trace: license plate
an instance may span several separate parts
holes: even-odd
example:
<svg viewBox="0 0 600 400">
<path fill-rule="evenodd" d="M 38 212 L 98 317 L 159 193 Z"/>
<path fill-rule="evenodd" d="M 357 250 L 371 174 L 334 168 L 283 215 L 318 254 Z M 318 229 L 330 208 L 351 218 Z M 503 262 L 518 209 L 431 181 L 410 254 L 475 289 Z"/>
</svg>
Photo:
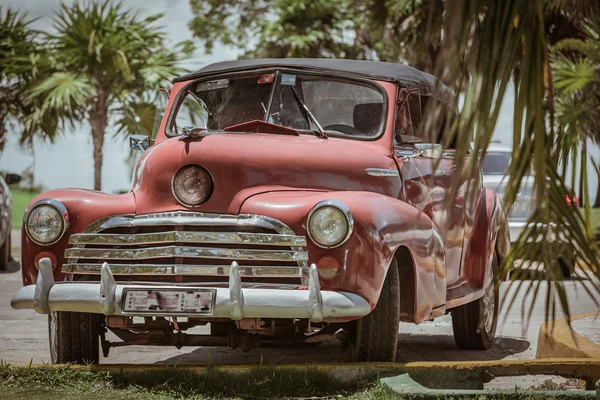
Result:
<svg viewBox="0 0 600 400">
<path fill-rule="evenodd" d="M 192 314 L 212 314 L 215 290 L 210 289 L 126 289 L 124 292 L 123 311 L 129 313 L 153 313 L 158 314 L 162 313 L 175 314 L 179 313 Z"/>
</svg>

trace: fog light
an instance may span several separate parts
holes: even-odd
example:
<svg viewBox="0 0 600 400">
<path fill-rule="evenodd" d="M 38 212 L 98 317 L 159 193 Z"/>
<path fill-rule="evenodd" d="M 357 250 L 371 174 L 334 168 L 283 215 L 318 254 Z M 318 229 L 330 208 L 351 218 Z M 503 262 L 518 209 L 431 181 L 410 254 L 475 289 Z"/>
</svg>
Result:
<svg viewBox="0 0 600 400">
<path fill-rule="evenodd" d="M 172 190 L 175 197 L 182 205 L 190 207 L 197 206 L 207 201 L 211 194 L 213 189 L 213 182 L 211 177 L 207 170 L 202 167 L 195 165 L 189 165 L 181 168 L 175 175 L 172 182 Z"/>
<path fill-rule="evenodd" d="M 317 268 L 320 276 L 325 279 L 331 279 L 336 277 L 339 273 L 340 264 L 338 260 L 334 257 L 329 255 L 325 255 L 319 260 L 317 264 Z"/>
</svg>

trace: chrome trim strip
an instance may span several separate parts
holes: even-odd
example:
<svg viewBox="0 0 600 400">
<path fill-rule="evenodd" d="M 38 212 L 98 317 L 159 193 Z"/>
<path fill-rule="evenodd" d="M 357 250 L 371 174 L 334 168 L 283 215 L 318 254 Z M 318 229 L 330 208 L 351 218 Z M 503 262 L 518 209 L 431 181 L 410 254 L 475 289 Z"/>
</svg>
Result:
<svg viewBox="0 0 600 400">
<path fill-rule="evenodd" d="M 354 220 L 352 214 L 350 210 L 346 205 L 339 201 L 335 200 L 324 200 L 317 203 L 309 212 L 307 219 L 307 233 L 312 242 L 319 247 L 324 248 L 336 248 L 344 244 L 350 237 L 353 231 L 354 225 Z M 340 209 L 346 217 L 348 224 L 348 230 L 346 236 L 338 243 L 328 246 L 322 244 L 316 241 L 312 236 L 310 230 L 310 220 L 314 213 L 319 209 L 327 206 L 334 207 Z"/>
<path fill-rule="evenodd" d="M 137 215 L 129 214 L 118 215 L 106 217 L 98 220 L 86 227 L 83 233 L 96 233 L 102 230 L 119 227 L 129 227 L 152 226 L 170 225 L 181 226 L 185 225 L 198 226 L 232 226 L 245 227 L 252 226 L 275 230 L 278 234 L 295 235 L 293 231 L 285 224 L 273 218 L 265 216 L 246 214 L 234 215 L 179 211 L 161 213 Z"/>
<path fill-rule="evenodd" d="M 133 234 L 111 234 L 93 233 L 73 234 L 69 239 L 69 244 L 82 245 L 140 245 L 183 242 L 190 243 L 232 244 L 270 245 L 277 246 L 298 246 L 303 247 L 307 245 L 306 238 L 302 236 L 266 234 L 258 233 L 232 232 L 202 232 L 180 231 L 170 231 L 166 232 Z"/>
<path fill-rule="evenodd" d="M 367 174 L 371 176 L 384 177 L 392 177 L 399 176 L 399 171 L 396 169 L 390 169 L 372 168 L 368 168 L 365 170 Z"/>
<path fill-rule="evenodd" d="M 274 261 L 288 261 L 293 262 L 304 261 L 308 261 L 308 252 L 302 251 L 269 250 L 247 249 L 210 248 L 200 247 L 174 246 L 162 246 L 158 247 L 134 249 L 70 248 L 65 250 L 65 257 L 71 259 L 133 260 L 142 259 L 148 259 L 172 257 L 207 258 L 212 259 L 239 260 Z"/>
<path fill-rule="evenodd" d="M 111 270 L 114 275 L 124 275 L 153 274 L 162 275 L 166 274 L 183 275 L 229 276 L 230 271 L 230 265 L 203 265 L 181 264 L 139 264 L 111 264 Z M 243 277 L 253 277 L 257 276 L 264 277 L 302 277 L 308 275 L 308 267 L 290 266 L 240 266 L 240 275 Z M 91 274 L 100 274 L 102 268 L 102 264 L 84 263 L 68 263 L 62 265 L 61 272 L 66 273 Z"/>
<path fill-rule="evenodd" d="M 185 290 L 185 288 L 206 288 L 206 285 L 159 283 L 155 284 L 143 283 L 114 283 L 111 279 L 110 266 L 106 264 L 106 272 L 101 275 L 101 282 L 90 283 L 69 281 L 54 283 L 52 279 L 40 279 L 36 285 L 29 285 L 18 290 L 11 300 L 11 306 L 15 309 L 35 309 L 39 313 L 46 314 L 59 311 L 94 313 L 108 315 L 128 315 L 187 316 L 199 318 L 289 318 L 308 319 L 317 323 L 328 318 L 361 317 L 367 315 L 371 310 L 368 302 L 360 296 L 353 293 L 322 290 L 316 284 L 316 265 L 311 265 L 313 279 L 309 280 L 308 290 L 293 290 L 287 289 L 234 287 L 235 297 L 231 296 L 232 287 L 207 287 L 215 292 L 212 314 L 154 312 L 134 313 L 124 312 L 122 306 L 125 293 L 129 290 Z M 110 293 L 114 290 L 115 295 L 111 305 L 102 300 L 102 294 Z M 49 259 L 44 260 L 42 269 L 51 272 L 51 264 Z M 233 281 L 237 280 L 236 269 L 232 267 Z M 36 287 L 46 287 L 45 291 L 38 291 Z"/>
</svg>

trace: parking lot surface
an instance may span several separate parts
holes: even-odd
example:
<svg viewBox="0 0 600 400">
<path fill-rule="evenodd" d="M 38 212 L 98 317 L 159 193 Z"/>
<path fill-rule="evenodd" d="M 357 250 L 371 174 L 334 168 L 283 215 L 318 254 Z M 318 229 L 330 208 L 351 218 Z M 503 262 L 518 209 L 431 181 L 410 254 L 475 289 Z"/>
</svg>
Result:
<svg viewBox="0 0 600 400">
<path fill-rule="evenodd" d="M 501 312 L 497 336 L 497 346 L 487 351 L 467 351 L 458 349 L 454 344 L 450 315 L 419 325 L 404 323 L 399 324 L 400 335 L 396 362 L 520 359 L 535 359 L 539 327 L 545 318 L 544 311 L 546 284 L 541 282 L 542 287 L 534 306 L 534 310 L 528 323 L 522 318 L 522 307 L 531 305 L 531 299 L 525 295 L 525 288 L 519 291 L 514 306 L 507 312 L 504 308 Z M 344 361 L 344 357 L 335 343 L 326 343 L 311 349 L 253 349 L 247 354 L 238 349 L 200 347 L 196 348 L 186 347 L 179 350 L 173 347 L 132 346 L 112 349 L 108 358 L 101 358 L 101 363 L 219 364 L 288 363 L 335 362 Z M 16 261 L 7 272 L 0 272 L 0 357 L 4 362 L 24 364 L 49 362 L 47 327 L 47 317 L 28 310 L 13 310 L 10 306 L 10 298 L 21 285 L 19 265 Z M 571 314 L 577 314 L 597 312 L 598 308 L 593 300 L 584 290 L 582 282 L 570 281 L 564 283 L 570 300 Z M 515 292 L 515 288 L 509 288 L 508 283 L 502 283 L 501 297 L 510 298 Z M 13 254 L 18 259 L 19 232 L 13 231 L 13 241 L 16 245 Z"/>
</svg>

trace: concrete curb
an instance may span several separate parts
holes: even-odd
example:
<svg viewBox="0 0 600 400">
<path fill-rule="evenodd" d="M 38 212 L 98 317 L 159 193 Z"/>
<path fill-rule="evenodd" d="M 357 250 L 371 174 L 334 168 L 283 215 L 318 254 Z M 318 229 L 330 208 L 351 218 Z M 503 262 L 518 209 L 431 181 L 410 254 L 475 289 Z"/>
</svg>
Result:
<svg viewBox="0 0 600 400">
<path fill-rule="evenodd" d="M 589 389 L 593 388 L 595 382 L 600 381 L 600 360 L 590 359 L 560 359 L 532 360 L 505 360 L 483 361 L 439 362 L 417 362 L 404 364 L 405 371 L 416 381 L 426 386 L 441 389 L 483 389 L 483 385 L 496 377 L 532 375 L 554 375 L 585 380 Z"/>
<path fill-rule="evenodd" d="M 453 389 L 444 389 L 430 388 L 422 385 L 411 377 L 408 373 L 397 376 L 379 379 L 379 380 L 391 390 L 401 395 L 401 399 L 420 399 L 418 400 L 430 399 L 434 400 L 459 398 L 464 399 L 500 399 L 507 400 L 514 399 L 518 400 L 527 399 L 563 399 L 567 400 L 580 399 L 600 399 L 600 389 L 581 391 L 554 390 L 550 391 L 543 390 L 475 390 Z"/>
<path fill-rule="evenodd" d="M 569 325 L 566 318 L 554 320 L 543 323 L 540 328 L 536 356 L 537 359 L 557 358 L 575 358 L 600 359 L 600 346 L 574 331 Z M 574 321 L 578 319 L 598 316 L 598 314 L 592 313 L 572 316 L 570 321 Z M 600 320 L 598 324 L 600 328 Z"/>
<path fill-rule="evenodd" d="M 433 399 L 453 397 L 468 398 L 487 398 L 520 399 L 524 398 L 541 399 L 600 399 L 600 359 L 580 359 L 508 360 L 491 361 L 435 362 L 417 362 L 404 364 L 390 363 L 305 364 L 259 365 L 219 365 L 203 366 L 183 365 L 179 366 L 155 365 L 108 364 L 91 366 L 34 364 L 22 367 L 78 368 L 115 375 L 131 376 L 158 373 L 174 373 L 183 372 L 200 375 L 215 371 L 233 375 L 250 373 L 262 368 L 270 368 L 279 371 L 319 371 L 342 382 L 351 383 L 361 380 L 371 380 L 380 377 L 380 382 L 390 390 L 401 394 L 402 398 Z M 523 376 L 526 375 L 554 375 L 585 380 L 587 391 L 551 391 L 482 390 L 485 383 L 502 376 Z"/>
<path fill-rule="evenodd" d="M 184 365 L 178 366 L 156 365 L 102 364 L 91 366 L 92 370 L 100 372 L 106 372 L 114 374 L 143 373 L 165 371 L 186 371 L 198 374 L 202 374 L 214 370 L 235 375 L 248 373 L 259 368 L 275 368 L 278 370 L 295 370 L 302 371 L 311 370 L 325 373 L 331 377 L 347 383 L 367 379 L 371 379 L 383 374 L 399 374 L 405 372 L 404 364 L 400 364 L 391 362 L 383 362 L 381 363 L 354 363 L 332 364 L 278 364 L 273 365 L 269 364 L 259 365 L 214 365 L 204 366 Z"/>
<path fill-rule="evenodd" d="M 483 384 L 498 376 L 547 375 L 557 375 L 594 382 L 600 380 L 600 359 L 580 359 L 509 360 L 440 362 L 415 362 L 403 364 L 390 362 L 372 363 L 303 364 L 253 365 L 212 365 L 206 366 L 184 365 L 103 364 L 86 366 L 82 365 L 67 365 L 72 368 L 90 369 L 97 372 L 104 372 L 112 374 L 165 372 L 174 371 L 187 371 L 199 374 L 214 370 L 234 374 L 244 374 L 260 368 L 275 368 L 279 370 L 312 370 L 319 371 L 346 382 L 377 375 L 390 375 L 408 374 L 419 382 L 428 382 L 427 386 L 446 387 L 459 387 L 465 389 L 476 389 L 484 386 Z M 42 367 L 59 368 L 65 367 L 65 364 L 32 364 L 21 366 L 36 368 Z"/>
</svg>

